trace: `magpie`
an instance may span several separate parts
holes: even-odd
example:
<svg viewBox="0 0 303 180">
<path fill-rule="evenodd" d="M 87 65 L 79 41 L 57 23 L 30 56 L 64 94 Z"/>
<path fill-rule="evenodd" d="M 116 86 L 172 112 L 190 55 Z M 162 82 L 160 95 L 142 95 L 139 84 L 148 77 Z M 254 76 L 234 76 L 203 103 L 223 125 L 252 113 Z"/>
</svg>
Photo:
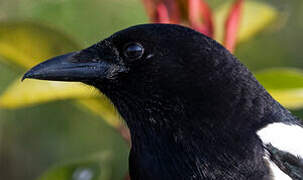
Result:
<svg viewBox="0 0 303 180">
<path fill-rule="evenodd" d="M 166 24 L 144 24 L 131 27 L 118 32 L 88 48 L 56 57 L 35 66 L 24 75 L 23 79 L 28 78 L 61 81 L 77 81 L 95 87 L 108 97 L 126 122 L 130 130 L 132 145 L 129 158 L 129 172 L 132 180 L 280 180 L 303 179 L 303 130 L 301 120 L 295 117 L 275 100 L 271 96 L 255 78 L 251 72 L 227 50 L 217 42 L 206 36 L 189 28 L 178 25 Z"/>
</svg>

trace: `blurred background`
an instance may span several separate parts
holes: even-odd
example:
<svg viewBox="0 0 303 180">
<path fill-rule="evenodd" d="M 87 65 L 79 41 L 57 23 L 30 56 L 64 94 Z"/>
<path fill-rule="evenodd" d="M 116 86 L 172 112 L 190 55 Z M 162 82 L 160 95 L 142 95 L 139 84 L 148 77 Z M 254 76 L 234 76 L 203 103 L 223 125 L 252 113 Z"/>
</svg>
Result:
<svg viewBox="0 0 303 180">
<path fill-rule="evenodd" d="M 146 11 L 143 1 L 136 0 L 0 0 L 0 180 L 67 179 L 83 180 L 100 179 L 122 179 L 127 175 L 129 146 L 117 129 L 122 127 L 111 106 L 92 89 L 78 84 L 42 83 L 33 80 L 20 83 L 20 78 L 24 72 L 32 66 L 50 57 L 89 46 L 119 30 L 137 24 L 150 22 L 151 18 Z M 245 64 L 282 104 L 286 106 L 298 116 L 303 117 L 301 111 L 303 99 L 303 74 L 300 69 L 303 68 L 303 46 L 303 0 L 272 0 L 262 1 L 252 0 L 246 2 L 241 21 L 243 28 L 238 32 L 243 34 L 243 40 L 239 39 L 234 54 Z M 215 32 L 224 30 L 224 24 L 217 25 L 227 8 L 234 0 L 208 0 L 208 4 L 213 10 L 215 22 Z M 213 37 L 220 41 L 220 34 Z"/>
</svg>

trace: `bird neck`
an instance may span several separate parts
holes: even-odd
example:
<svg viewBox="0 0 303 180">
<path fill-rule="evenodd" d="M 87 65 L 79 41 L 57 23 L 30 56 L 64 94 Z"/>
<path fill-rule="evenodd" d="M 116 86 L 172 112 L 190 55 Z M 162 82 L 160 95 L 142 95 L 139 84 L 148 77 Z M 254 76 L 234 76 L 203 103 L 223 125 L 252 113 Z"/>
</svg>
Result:
<svg viewBox="0 0 303 180">
<path fill-rule="evenodd" d="M 132 147 L 130 161 L 130 169 L 140 169 L 137 175 L 132 175 L 133 179 L 181 179 L 179 177 L 202 177 L 212 180 L 211 176 L 220 177 L 227 173 L 235 175 L 234 179 L 247 179 L 256 176 L 255 180 L 260 179 L 268 172 L 263 160 L 263 149 L 262 144 L 256 134 L 257 130 L 275 121 L 284 121 L 289 112 L 273 99 L 246 68 L 239 63 L 235 62 L 236 64 L 225 66 L 224 71 L 215 71 L 211 73 L 219 73 L 219 75 L 213 76 L 209 73 L 208 77 L 216 77 L 202 83 L 185 82 L 181 89 L 171 88 L 160 83 L 159 87 L 148 88 L 132 85 L 122 85 L 115 90 L 109 89 L 101 89 L 111 100 L 127 123 L 131 133 Z M 244 173 L 252 176 L 241 177 Z M 182 174 L 176 174 L 182 168 Z M 133 178 L 143 174 L 142 178 Z M 199 76 L 191 78 L 196 82 L 194 78 Z M 137 87 L 132 89 L 128 87 Z M 151 178 L 147 178 L 149 174 Z"/>
<path fill-rule="evenodd" d="M 138 115 L 136 121 L 140 121 L 143 123 L 134 123 L 127 121 L 131 132 L 132 146 L 130 160 L 130 166 L 131 176 L 133 180 L 150 179 L 190 179 L 194 177 L 197 179 L 212 179 L 215 177 L 222 180 L 226 174 L 231 174 L 232 179 L 248 179 L 255 176 L 255 179 L 261 179 L 269 172 L 263 160 L 263 147 L 259 140 L 253 131 L 247 128 L 241 129 L 241 125 L 234 124 L 234 128 L 231 128 L 232 123 L 225 125 L 207 117 L 200 117 L 198 120 L 198 115 L 189 115 L 183 112 L 181 107 L 176 106 L 178 110 L 171 112 L 163 111 L 171 116 L 164 116 L 159 113 L 146 117 Z M 149 121 L 144 121 L 145 117 Z M 175 123 L 167 123 L 172 121 Z"/>
<path fill-rule="evenodd" d="M 138 93 L 134 94 L 123 93 L 122 88 L 117 95 L 111 95 L 113 102 L 127 123 L 131 133 L 132 145 L 130 160 L 130 170 L 136 170 L 138 174 L 132 175 L 133 179 L 149 179 L 148 176 L 152 179 L 180 179 L 180 176 L 187 180 L 194 176 L 209 179 L 212 177 L 219 177 L 226 173 L 230 173 L 236 176 L 235 179 L 244 179 L 248 177 L 240 177 L 243 173 L 238 172 L 247 172 L 252 177 L 256 174 L 257 179 L 261 179 L 267 172 L 263 159 L 263 147 L 256 134 L 256 130 L 273 121 L 278 121 L 286 111 L 275 101 L 270 96 L 262 87 L 250 91 L 250 87 L 240 86 L 238 87 L 225 88 L 221 91 L 217 90 L 209 91 L 211 97 L 218 97 L 216 98 L 208 98 L 208 96 L 200 96 L 195 92 L 170 96 L 170 93 L 161 93 L 149 94 L 149 98 L 145 98 Z M 243 165 L 238 163 L 243 161 Z M 143 178 L 133 178 L 135 176 Z M 230 169 L 226 167 L 235 167 Z"/>
<path fill-rule="evenodd" d="M 285 117 L 293 117 L 286 115 L 291 114 L 271 97 L 267 91 L 260 85 L 250 72 L 247 71 L 235 77 L 226 77 L 230 74 L 236 75 L 232 72 L 226 73 L 225 78 L 220 79 L 216 79 L 214 84 L 209 83 L 203 86 L 193 86 L 188 88 L 183 91 L 162 91 L 161 88 L 152 88 L 153 91 L 135 90 L 130 91 L 126 88 L 121 87 L 116 91 L 106 91 L 115 106 L 119 112 L 126 121 L 130 129 L 132 134 L 136 133 L 141 135 L 152 136 L 156 133 L 171 133 L 174 131 L 196 131 L 201 133 L 205 137 L 215 137 L 211 132 L 217 134 L 216 130 L 223 132 L 234 134 L 246 134 L 246 132 L 254 132 L 270 123 L 278 121 L 285 121 Z M 217 84 L 223 84 L 219 87 Z"/>
<path fill-rule="evenodd" d="M 162 137 L 178 138 L 182 137 L 189 138 L 193 136 L 188 132 L 195 132 L 196 139 L 190 139 L 195 143 L 203 143 L 194 141 L 201 139 L 222 139 L 227 135 L 235 137 L 246 135 L 248 136 L 256 133 L 256 131 L 270 123 L 280 121 L 287 121 L 287 117 L 292 117 L 289 112 L 276 102 L 248 70 L 240 63 L 240 62 L 232 60 L 233 63 L 224 63 L 224 67 L 207 74 L 208 77 L 216 77 L 200 83 L 196 78 L 200 77 L 196 75 L 192 78 L 194 82 L 185 82 L 181 89 L 175 88 L 165 89 L 165 85 L 159 83 L 159 87 L 155 87 L 156 84 L 146 86 L 150 88 L 135 86 L 136 81 L 114 87 L 109 86 L 105 86 L 98 88 L 110 98 L 123 118 L 125 119 L 132 135 L 132 139 L 133 143 L 138 142 L 139 145 L 143 143 L 145 138 L 151 140 L 155 137 L 161 137 L 160 139 L 166 139 Z M 159 142 L 156 138 L 154 143 Z"/>
</svg>

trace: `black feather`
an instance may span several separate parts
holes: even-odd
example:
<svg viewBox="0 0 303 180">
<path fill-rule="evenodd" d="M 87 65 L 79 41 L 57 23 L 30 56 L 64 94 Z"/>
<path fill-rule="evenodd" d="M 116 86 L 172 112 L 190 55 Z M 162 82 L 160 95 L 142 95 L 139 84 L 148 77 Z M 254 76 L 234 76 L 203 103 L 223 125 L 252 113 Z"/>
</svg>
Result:
<svg viewBox="0 0 303 180">
<path fill-rule="evenodd" d="M 131 180 L 174 180 L 178 179 L 217 180 L 267 180 L 272 179 L 268 165 L 264 160 L 265 152 L 262 142 L 257 135 L 257 131 L 273 122 L 298 123 L 297 119 L 277 102 L 269 94 L 258 82 L 249 70 L 221 45 L 215 41 L 189 28 L 177 25 L 159 24 L 147 24 L 132 27 L 121 31 L 85 50 L 65 56 L 61 56 L 48 61 L 41 66 L 35 67 L 23 77 L 28 78 L 79 81 L 95 86 L 111 100 L 130 128 L 132 144 L 129 161 Z M 128 56 L 126 50 L 131 50 L 131 56 Z M 69 69 L 60 69 L 62 64 Z M 73 72 L 73 67 L 75 72 L 68 77 L 67 73 Z M 130 44 L 140 46 L 128 48 Z M 290 171 L 301 173 L 301 169 Z M 286 164 L 282 163 L 283 167 L 288 168 Z M 298 163 L 289 163 L 294 166 Z M 275 158 L 277 153 L 272 153 Z M 47 71 L 51 69 L 51 74 Z"/>
<path fill-rule="evenodd" d="M 120 32 L 107 39 L 119 50 L 126 42 L 137 42 L 142 43 L 146 50 L 146 54 L 153 54 L 152 59 L 143 59 L 131 65 L 130 70 L 127 74 L 120 76 L 114 83 L 108 82 L 111 85 L 93 84 L 110 98 L 126 121 L 131 131 L 132 146 L 130 158 L 130 172 L 133 180 L 166 179 L 219 179 L 223 180 L 232 179 L 254 179 L 258 180 L 270 178 L 269 170 L 263 159 L 264 153 L 262 143 L 256 135 L 256 131 L 270 122 L 287 121 L 294 119 L 289 113 L 273 99 L 242 64 L 222 46 L 213 40 L 201 34 L 190 29 L 174 25 L 143 25 L 130 28 Z"/>
<path fill-rule="evenodd" d="M 302 180 L 303 178 L 303 159 L 300 157 L 295 156 L 287 152 L 283 151 L 280 150 L 269 144 L 266 147 L 266 148 L 270 155 L 270 159 L 283 171 L 291 177 L 292 179 L 297 180 Z"/>
</svg>

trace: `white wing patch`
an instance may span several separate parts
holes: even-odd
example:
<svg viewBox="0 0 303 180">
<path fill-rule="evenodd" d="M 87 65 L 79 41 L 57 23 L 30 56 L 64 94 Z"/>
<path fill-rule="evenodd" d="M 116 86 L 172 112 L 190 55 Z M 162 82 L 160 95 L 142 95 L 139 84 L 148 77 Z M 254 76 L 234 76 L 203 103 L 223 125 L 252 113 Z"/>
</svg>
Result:
<svg viewBox="0 0 303 180">
<path fill-rule="evenodd" d="M 297 125 L 293 125 L 282 123 L 273 123 L 268 125 L 264 128 L 258 131 L 257 133 L 260 138 L 264 144 L 270 144 L 276 148 L 280 150 L 285 151 L 296 156 L 303 157 L 303 128 Z"/>
<path fill-rule="evenodd" d="M 268 162 L 269 166 L 269 167 L 271 171 L 272 180 L 292 180 L 292 178 L 291 178 L 287 175 L 281 170 L 277 166 L 275 163 L 270 160 L 268 156 L 264 157 L 264 159 Z"/>
<path fill-rule="evenodd" d="M 297 125 L 294 125 L 282 123 L 272 123 L 263 128 L 257 132 L 257 134 L 265 145 L 270 144 L 274 147 L 282 151 L 285 151 L 289 153 L 295 155 L 293 156 L 303 157 L 303 128 Z M 263 158 L 267 161 L 272 172 L 273 179 L 276 180 L 290 180 L 292 179 L 281 170 L 279 168 L 275 163 L 271 161 L 268 155 L 267 155 Z"/>
</svg>

